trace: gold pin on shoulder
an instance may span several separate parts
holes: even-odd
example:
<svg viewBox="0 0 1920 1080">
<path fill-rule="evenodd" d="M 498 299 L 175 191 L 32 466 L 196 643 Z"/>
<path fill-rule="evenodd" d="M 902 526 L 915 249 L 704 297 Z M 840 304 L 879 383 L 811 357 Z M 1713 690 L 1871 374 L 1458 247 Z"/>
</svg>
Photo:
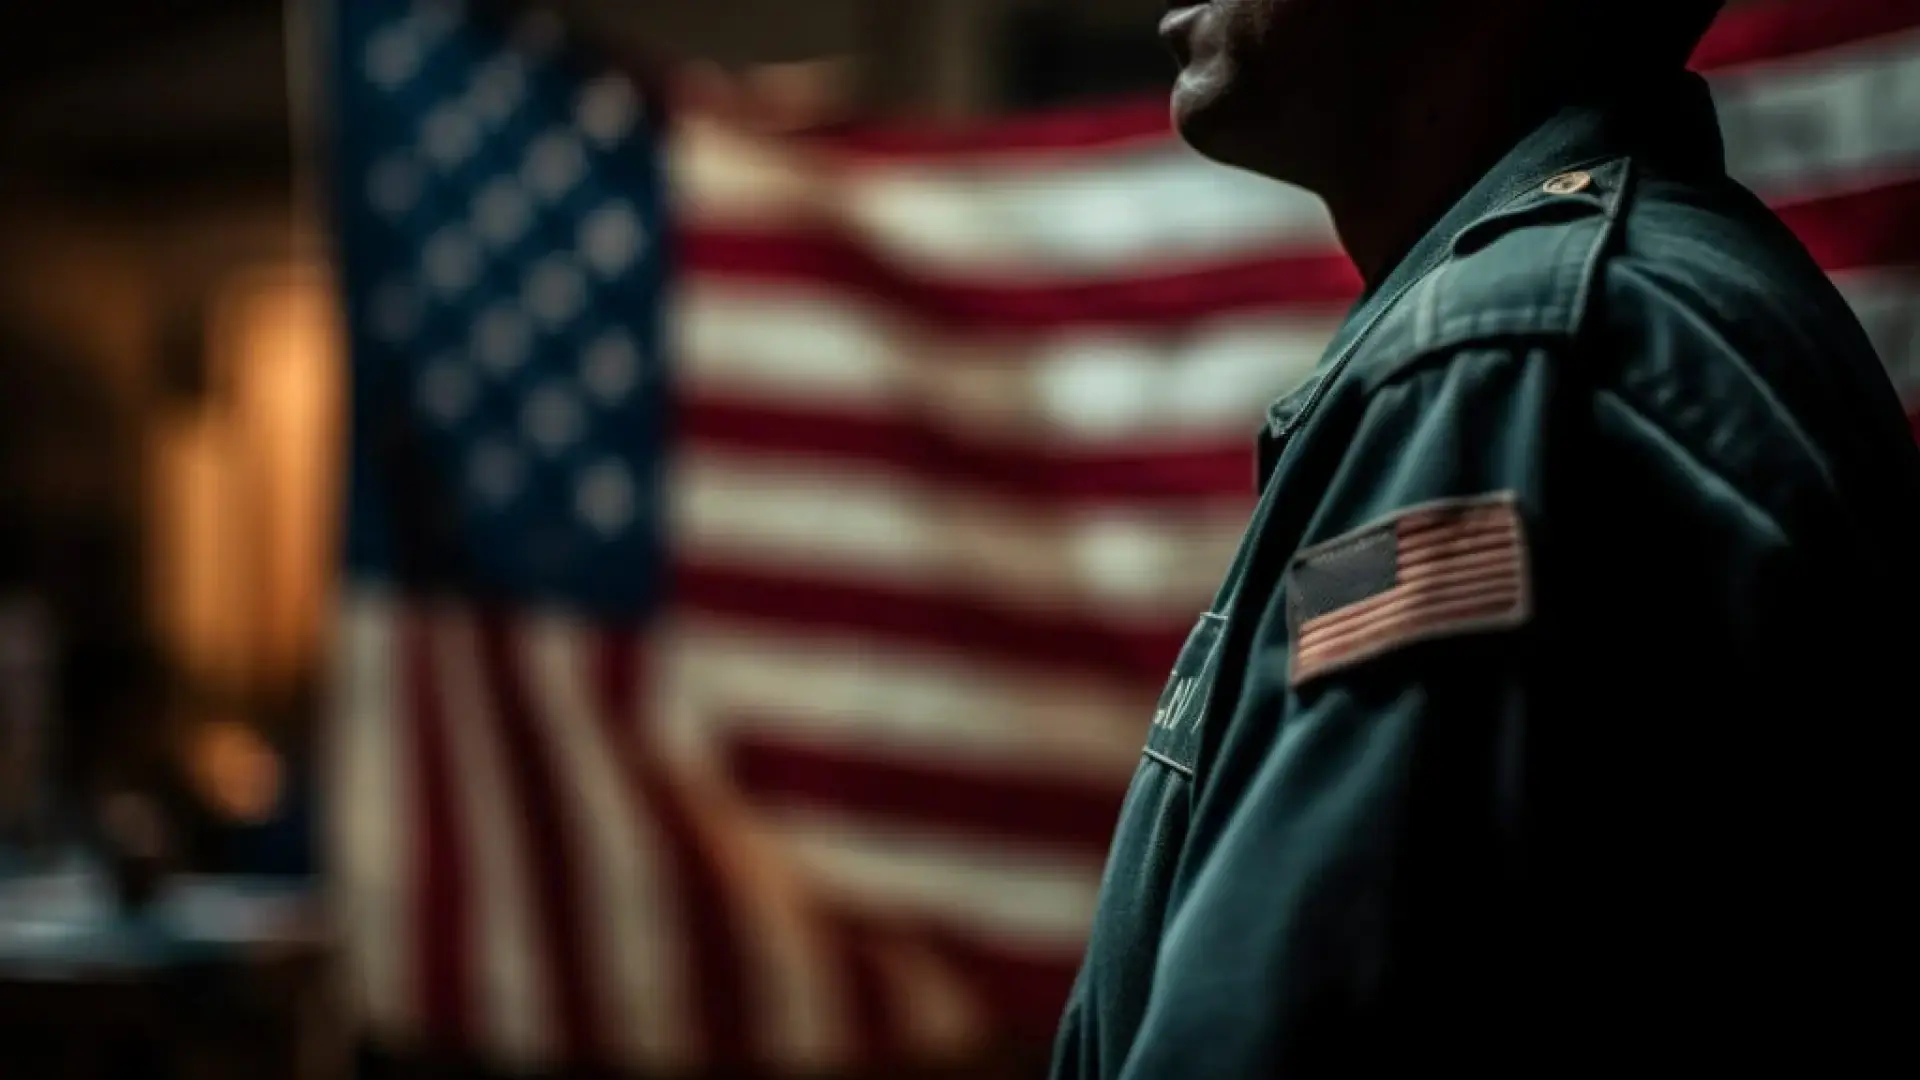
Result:
<svg viewBox="0 0 1920 1080">
<path fill-rule="evenodd" d="M 1546 193 L 1557 196 L 1573 195 L 1585 190 L 1592 184 L 1592 176 L 1586 171 L 1572 171 L 1550 178 L 1542 187 Z"/>
</svg>

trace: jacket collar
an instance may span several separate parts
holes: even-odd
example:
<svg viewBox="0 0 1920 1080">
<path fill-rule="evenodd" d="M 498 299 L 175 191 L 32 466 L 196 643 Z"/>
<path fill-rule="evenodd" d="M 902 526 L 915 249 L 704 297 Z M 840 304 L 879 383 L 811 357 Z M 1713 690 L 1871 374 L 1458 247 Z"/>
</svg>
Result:
<svg viewBox="0 0 1920 1080">
<path fill-rule="evenodd" d="M 1715 108 L 1705 80 L 1690 72 L 1678 72 L 1636 82 L 1609 93 L 1564 107 L 1522 139 L 1432 227 L 1384 279 L 1361 299 L 1347 321 L 1347 326 L 1366 325 L 1377 307 L 1388 303 L 1450 254 L 1454 238 L 1483 218 L 1506 209 L 1527 195 L 1540 196 L 1547 180 L 1570 171 L 1629 156 L 1649 160 L 1665 171 L 1693 175 L 1724 175 L 1725 153 Z"/>
<path fill-rule="evenodd" d="M 1629 83 L 1611 92 L 1566 105 L 1520 140 L 1425 234 L 1384 279 L 1356 302 L 1323 356 L 1312 379 L 1271 405 L 1260 436 L 1259 477 L 1263 488 L 1279 452 L 1279 439 L 1318 398 L 1318 389 L 1339 362 L 1403 294 L 1456 251 L 1456 242 L 1481 222 L 1508 211 L 1524 209 L 1528 202 L 1556 198 L 1545 190 L 1548 181 L 1560 175 L 1631 157 L 1644 159 L 1668 174 L 1708 177 L 1725 174 L 1725 154 L 1714 104 L 1705 81 L 1691 72 L 1679 72 Z"/>
</svg>

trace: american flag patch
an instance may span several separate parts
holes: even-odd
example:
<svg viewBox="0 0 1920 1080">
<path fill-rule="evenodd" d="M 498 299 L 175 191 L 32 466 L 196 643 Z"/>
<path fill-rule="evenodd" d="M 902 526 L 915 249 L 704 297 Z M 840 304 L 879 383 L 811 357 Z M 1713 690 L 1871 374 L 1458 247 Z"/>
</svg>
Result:
<svg viewBox="0 0 1920 1080">
<path fill-rule="evenodd" d="M 1424 504 L 1300 552 L 1289 566 L 1285 585 L 1292 644 L 1291 683 L 1295 687 L 1417 642 L 1522 625 L 1531 614 L 1526 540 L 1512 492 Z"/>
</svg>

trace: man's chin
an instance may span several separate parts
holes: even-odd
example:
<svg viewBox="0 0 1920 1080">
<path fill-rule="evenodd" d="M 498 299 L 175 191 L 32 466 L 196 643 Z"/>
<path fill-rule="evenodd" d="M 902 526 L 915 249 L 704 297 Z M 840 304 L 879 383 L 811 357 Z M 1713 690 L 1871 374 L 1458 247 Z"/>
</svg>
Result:
<svg viewBox="0 0 1920 1080">
<path fill-rule="evenodd" d="M 1170 102 L 1170 115 L 1174 129 L 1188 145 L 1201 154 L 1227 164 L 1233 164 L 1231 125 L 1217 83 L 1188 72 L 1182 74 L 1173 89 Z"/>
<path fill-rule="evenodd" d="M 1204 123 L 1203 116 L 1214 97 L 1213 89 L 1206 81 L 1190 71 L 1183 71 L 1176 80 L 1170 95 L 1170 113 L 1173 124 L 1183 137 L 1187 135 L 1189 128 L 1197 123 Z"/>
<path fill-rule="evenodd" d="M 1220 164 L 1295 183 L 1290 170 L 1280 166 L 1284 159 L 1275 153 L 1284 150 L 1281 127 L 1270 116 L 1253 106 L 1244 94 L 1233 93 L 1231 82 L 1191 79 L 1183 75 L 1172 92 L 1170 103 L 1171 124 L 1185 143 L 1200 155 Z"/>
</svg>

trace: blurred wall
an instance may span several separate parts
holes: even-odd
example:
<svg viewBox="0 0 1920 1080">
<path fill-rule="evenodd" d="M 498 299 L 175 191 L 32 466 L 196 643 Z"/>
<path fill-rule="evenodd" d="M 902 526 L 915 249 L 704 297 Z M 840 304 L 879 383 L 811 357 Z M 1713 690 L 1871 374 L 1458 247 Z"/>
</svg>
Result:
<svg viewBox="0 0 1920 1080">
<path fill-rule="evenodd" d="M 30 603 L 49 615 L 50 706 L 66 719 L 66 735 L 51 747 L 55 764 L 68 779 L 91 773 L 95 747 L 140 709 L 157 669 L 156 645 L 144 617 L 144 524 L 140 499 L 143 464 L 133 366 L 144 313 L 136 282 L 124 273 L 113 238 L 47 223 L 0 219 L 8 255 L 0 261 L 0 522 L 0 595 Z"/>
</svg>

